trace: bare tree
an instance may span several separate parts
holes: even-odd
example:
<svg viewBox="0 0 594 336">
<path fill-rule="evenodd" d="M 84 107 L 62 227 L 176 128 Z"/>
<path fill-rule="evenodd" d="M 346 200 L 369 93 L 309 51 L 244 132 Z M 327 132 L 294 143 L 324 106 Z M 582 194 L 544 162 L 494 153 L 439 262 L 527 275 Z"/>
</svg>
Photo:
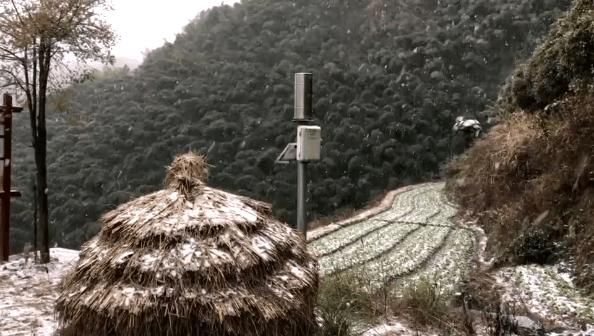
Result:
<svg viewBox="0 0 594 336">
<path fill-rule="evenodd" d="M 41 242 L 41 263 L 49 263 L 49 233 L 47 167 L 46 163 L 47 149 L 46 114 L 47 99 L 53 87 L 59 87 L 78 70 L 68 65 L 75 61 L 98 61 L 112 63 L 113 59 L 109 51 L 113 47 L 115 36 L 110 26 L 103 19 L 102 12 L 111 9 L 106 0 L 0 0 L 0 83 L 2 87 L 16 87 L 24 94 L 23 100 L 30 113 L 30 122 L 36 169 L 38 210 Z"/>
</svg>

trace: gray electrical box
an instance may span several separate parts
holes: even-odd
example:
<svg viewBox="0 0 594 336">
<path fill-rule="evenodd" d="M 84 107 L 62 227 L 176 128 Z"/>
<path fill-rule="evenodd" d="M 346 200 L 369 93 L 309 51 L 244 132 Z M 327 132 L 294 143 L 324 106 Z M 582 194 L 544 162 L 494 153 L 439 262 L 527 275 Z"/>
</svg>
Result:
<svg viewBox="0 0 594 336">
<path fill-rule="evenodd" d="M 320 160 L 321 144 L 321 128 L 318 126 L 299 126 L 297 132 L 297 154 L 296 152 L 297 161 L 301 161 L 303 162 Z"/>
</svg>

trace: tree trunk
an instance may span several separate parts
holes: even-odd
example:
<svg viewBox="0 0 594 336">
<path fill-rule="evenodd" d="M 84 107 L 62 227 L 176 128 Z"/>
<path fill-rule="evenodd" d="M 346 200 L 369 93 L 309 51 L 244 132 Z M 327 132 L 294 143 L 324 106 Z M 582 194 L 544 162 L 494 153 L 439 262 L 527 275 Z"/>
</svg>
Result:
<svg viewBox="0 0 594 336">
<path fill-rule="evenodd" d="M 35 178 L 34 175 L 32 179 L 33 193 L 33 244 L 33 248 L 35 256 L 35 261 L 39 260 L 38 259 L 38 250 L 39 252 L 38 243 L 38 222 L 37 217 L 38 209 L 37 198 L 38 200 L 37 189 L 37 183 Z"/>
<path fill-rule="evenodd" d="M 47 172 L 45 148 L 41 148 L 41 146 L 45 146 L 45 135 L 41 136 L 41 131 L 38 140 L 38 146 L 35 151 L 35 158 L 37 169 L 37 181 L 38 187 L 37 192 L 38 196 L 39 222 L 41 237 L 41 263 L 47 263 L 50 261 L 49 250 L 49 223 L 48 208 L 47 185 Z"/>
<path fill-rule="evenodd" d="M 48 202 L 47 167 L 46 163 L 47 149 L 46 114 L 46 103 L 47 87 L 51 54 L 51 50 L 43 39 L 40 41 L 39 56 L 39 103 L 37 107 L 38 112 L 36 145 L 34 149 L 37 172 L 37 179 L 39 210 L 39 223 L 41 231 L 41 263 L 47 263 L 50 261 L 49 248 L 49 225 Z"/>
</svg>

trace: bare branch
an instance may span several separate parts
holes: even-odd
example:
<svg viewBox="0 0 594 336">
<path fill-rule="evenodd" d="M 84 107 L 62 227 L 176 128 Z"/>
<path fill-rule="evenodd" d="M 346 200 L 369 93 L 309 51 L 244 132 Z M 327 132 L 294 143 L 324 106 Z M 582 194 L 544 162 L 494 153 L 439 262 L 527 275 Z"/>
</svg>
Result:
<svg viewBox="0 0 594 336">
<path fill-rule="evenodd" d="M 0 69 L 0 73 L 7 75 L 11 78 L 12 82 L 19 84 L 19 86 L 23 87 L 22 82 L 18 77 L 18 76 L 14 74 L 15 73 L 11 71 L 6 69 Z"/>
<path fill-rule="evenodd" d="M 6 82 L 8 83 L 1 84 L 0 87 L 1 88 L 3 89 L 9 87 L 19 86 L 19 83 L 15 82 Z"/>
<path fill-rule="evenodd" d="M 14 0 L 11 0 L 11 3 L 15 12 L 16 16 L 21 24 L 24 26 L 25 26 L 25 22 L 23 20 L 15 3 Z"/>
<path fill-rule="evenodd" d="M 21 60 L 22 58 L 13 51 L 4 47 L 0 46 L 0 51 L 1 51 L 9 55 L 15 60 Z"/>
</svg>

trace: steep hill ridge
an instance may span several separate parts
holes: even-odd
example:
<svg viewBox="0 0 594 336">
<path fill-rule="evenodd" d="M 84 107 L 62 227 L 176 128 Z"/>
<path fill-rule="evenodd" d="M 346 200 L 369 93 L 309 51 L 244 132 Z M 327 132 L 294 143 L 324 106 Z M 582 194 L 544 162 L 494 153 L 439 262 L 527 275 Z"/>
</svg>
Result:
<svg viewBox="0 0 594 336">
<path fill-rule="evenodd" d="M 503 121 L 450 166 L 450 195 L 467 211 L 470 217 L 477 218 L 489 236 L 491 242 L 489 250 L 497 259 L 499 264 L 549 264 L 563 260 L 569 262 L 577 275 L 578 284 L 594 294 L 594 181 L 594 82 L 592 78 L 594 71 L 594 2 L 587 0 L 575 0 L 571 9 L 555 23 L 549 34 L 526 62 L 518 67 L 502 91 L 497 112 Z"/>
</svg>

